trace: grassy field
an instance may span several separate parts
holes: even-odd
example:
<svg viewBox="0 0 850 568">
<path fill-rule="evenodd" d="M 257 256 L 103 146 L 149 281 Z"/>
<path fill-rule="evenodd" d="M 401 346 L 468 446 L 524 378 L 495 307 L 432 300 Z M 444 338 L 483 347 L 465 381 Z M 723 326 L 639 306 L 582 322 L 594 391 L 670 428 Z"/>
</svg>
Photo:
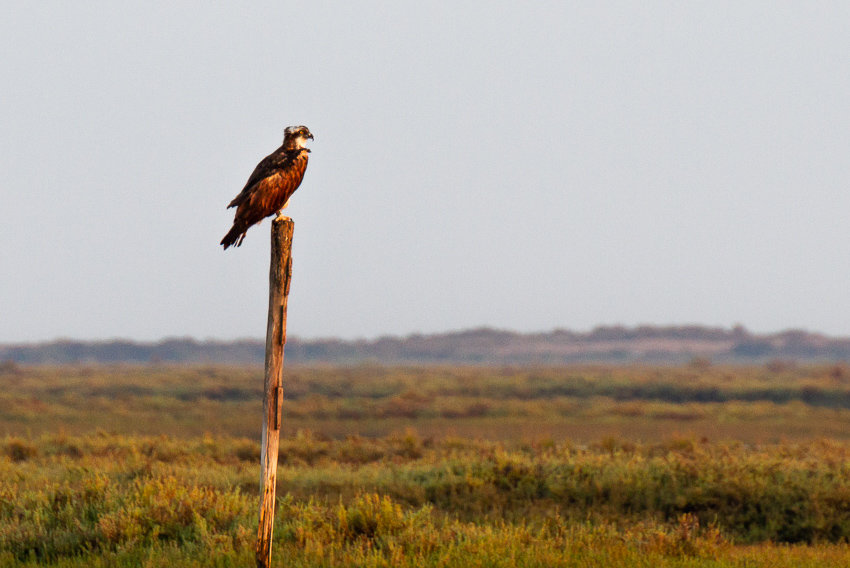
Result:
<svg viewBox="0 0 850 568">
<path fill-rule="evenodd" d="M 843 366 L 798 367 L 779 363 L 753 368 L 714 367 L 698 362 L 686 368 L 609 367 L 539 368 L 298 368 L 287 371 L 274 552 L 279 566 L 850 566 L 850 372 Z M 257 512 L 261 370 L 236 368 L 101 367 L 29 368 L 3 365 L 0 376 L 0 566 L 52 565 L 64 566 L 252 566 Z"/>
</svg>

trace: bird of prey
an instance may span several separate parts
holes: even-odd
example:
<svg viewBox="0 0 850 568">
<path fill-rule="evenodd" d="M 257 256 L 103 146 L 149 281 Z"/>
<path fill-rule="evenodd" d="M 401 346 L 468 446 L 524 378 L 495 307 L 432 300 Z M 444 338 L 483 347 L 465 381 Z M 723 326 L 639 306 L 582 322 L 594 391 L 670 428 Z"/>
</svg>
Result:
<svg viewBox="0 0 850 568">
<path fill-rule="evenodd" d="M 307 166 L 309 149 L 305 147 L 306 141 L 314 138 L 307 126 L 290 126 L 285 129 L 283 144 L 271 154 L 263 159 L 255 168 L 242 191 L 229 203 L 228 208 L 237 207 L 233 225 L 221 242 L 225 250 L 232 245 L 240 246 L 249 228 L 272 214 L 281 215 L 281 210 L 287 207 L 288 201 L 301 183 Z"/>
</svg>

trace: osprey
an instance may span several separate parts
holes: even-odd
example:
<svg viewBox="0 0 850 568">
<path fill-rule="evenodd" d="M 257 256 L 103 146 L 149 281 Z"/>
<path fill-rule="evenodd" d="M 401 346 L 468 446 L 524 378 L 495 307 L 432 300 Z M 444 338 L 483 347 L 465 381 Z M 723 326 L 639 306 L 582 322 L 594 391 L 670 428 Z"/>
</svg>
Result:
<svg viewBox="0 0 850 568">
<path fill-rule="evenodd" d="M 249 228 L 272 214 L 281 215 L 281 210 L 287 207 L 289 199 L 300 185 L 307 167 L 309 150 L 304 146 L 306 141 L 314 138 L 306 126 L 290 126 L 285 129 L 283 144 L 258 164 L 240 194 L 231 201 L 227 208 L 237 207 L 233 225 L 220 244 L 226 249 L 232 245 L 240 246 Z"/>
</svg>

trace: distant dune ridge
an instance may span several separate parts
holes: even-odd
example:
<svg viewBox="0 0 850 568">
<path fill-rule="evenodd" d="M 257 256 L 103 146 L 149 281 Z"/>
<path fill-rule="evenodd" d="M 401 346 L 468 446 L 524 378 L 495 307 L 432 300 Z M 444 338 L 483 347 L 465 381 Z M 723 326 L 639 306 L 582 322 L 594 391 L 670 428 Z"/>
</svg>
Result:
<svg viewBox="0 0 850 568">
<path fill-rule="evenodd" d="M 560 329 L 542 333 L 522 333 L 484 328 L 437 334 L 357 340 L 288 338 L 286 349 L 287 363 L 380 363 L 511 364 L 624 363 L 635 362 L 658 363 L 683 363 L 699 359 L 710 362 L 749 362 L 782 359 L 802 361 L 850 360 L 850 338 L 835 338 L 811 332 L 792 330 L 771 334 L 752 334 L 739 325 L 731 329 L 693 326 L 602 326 L 587 332 L 576 332 Z M 200 341 L 190 338 L 171 338 L 149 343 L 124 340 L 92 341 L 59 340 L 34 344 L 0 345 L 0 361 L 28 364 L 106 363 L 191 363 L 262 364 L 264 359 L 264 340 Z"/>
</svg>

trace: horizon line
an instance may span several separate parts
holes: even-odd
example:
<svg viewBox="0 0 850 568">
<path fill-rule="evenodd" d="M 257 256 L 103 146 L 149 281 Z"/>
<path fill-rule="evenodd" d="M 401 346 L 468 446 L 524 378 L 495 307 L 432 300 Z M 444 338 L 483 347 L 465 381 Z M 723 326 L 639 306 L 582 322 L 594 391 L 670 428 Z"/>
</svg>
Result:
<svg viewBox="0 0 850 568">
<path fill-rule="evenodd" d="M 774 336 L 792 333 L 803 333 L 808 335 L 834 339 L 850 339 L 850 333 L 844 335 L 832 334 L 800 327 L 789 327 L 773 331 L 754 331 L 739 323 L 730 326 L 690 323 L 652 324 L 643 323 L 634 325 L 616 324 L 599 324 L 589 329 L 575 329 L 559 326 L 546 330 L 526 331 L 487 325 L 451 329 L 437 332 L 411 332 L 400 334 L 386 333 L 369 337 L 365 336 L 350 338 L 332 335 L 307 337 L 291 334 L 287 339 L 303 342 L 336 341 L 353 343 L 358 342 L 372 342 L 389 339 L 407 340 L 412 338 L 456 335 L 475 332 L 486 332 L 505 333 L 520 336 L 549 335 L 557 333 L 568 333 L 578 335 L 589 335 L 599 331 L 610 330 L 636 331 L 643 329 L 663 330 L 682 329 L 695 329 L 744 333 L 757 336 Z M 1 346 L 19 346 L 56 343 L 100 343 L 123 342 L 142 344 L 159 344 L 171 341 L 193 341 L 201 343 L 229 343 L 266 341 L 262 336 L 247 336 L 230 338 L 202 337 L 188 335 L 165 335 L 155 339 L 140 339 L 121 336 L 94 338 L 84 338 L 65 336 L 56 336 L 50 339 L 15 341 L 0 341 Z"/>
</svg>

